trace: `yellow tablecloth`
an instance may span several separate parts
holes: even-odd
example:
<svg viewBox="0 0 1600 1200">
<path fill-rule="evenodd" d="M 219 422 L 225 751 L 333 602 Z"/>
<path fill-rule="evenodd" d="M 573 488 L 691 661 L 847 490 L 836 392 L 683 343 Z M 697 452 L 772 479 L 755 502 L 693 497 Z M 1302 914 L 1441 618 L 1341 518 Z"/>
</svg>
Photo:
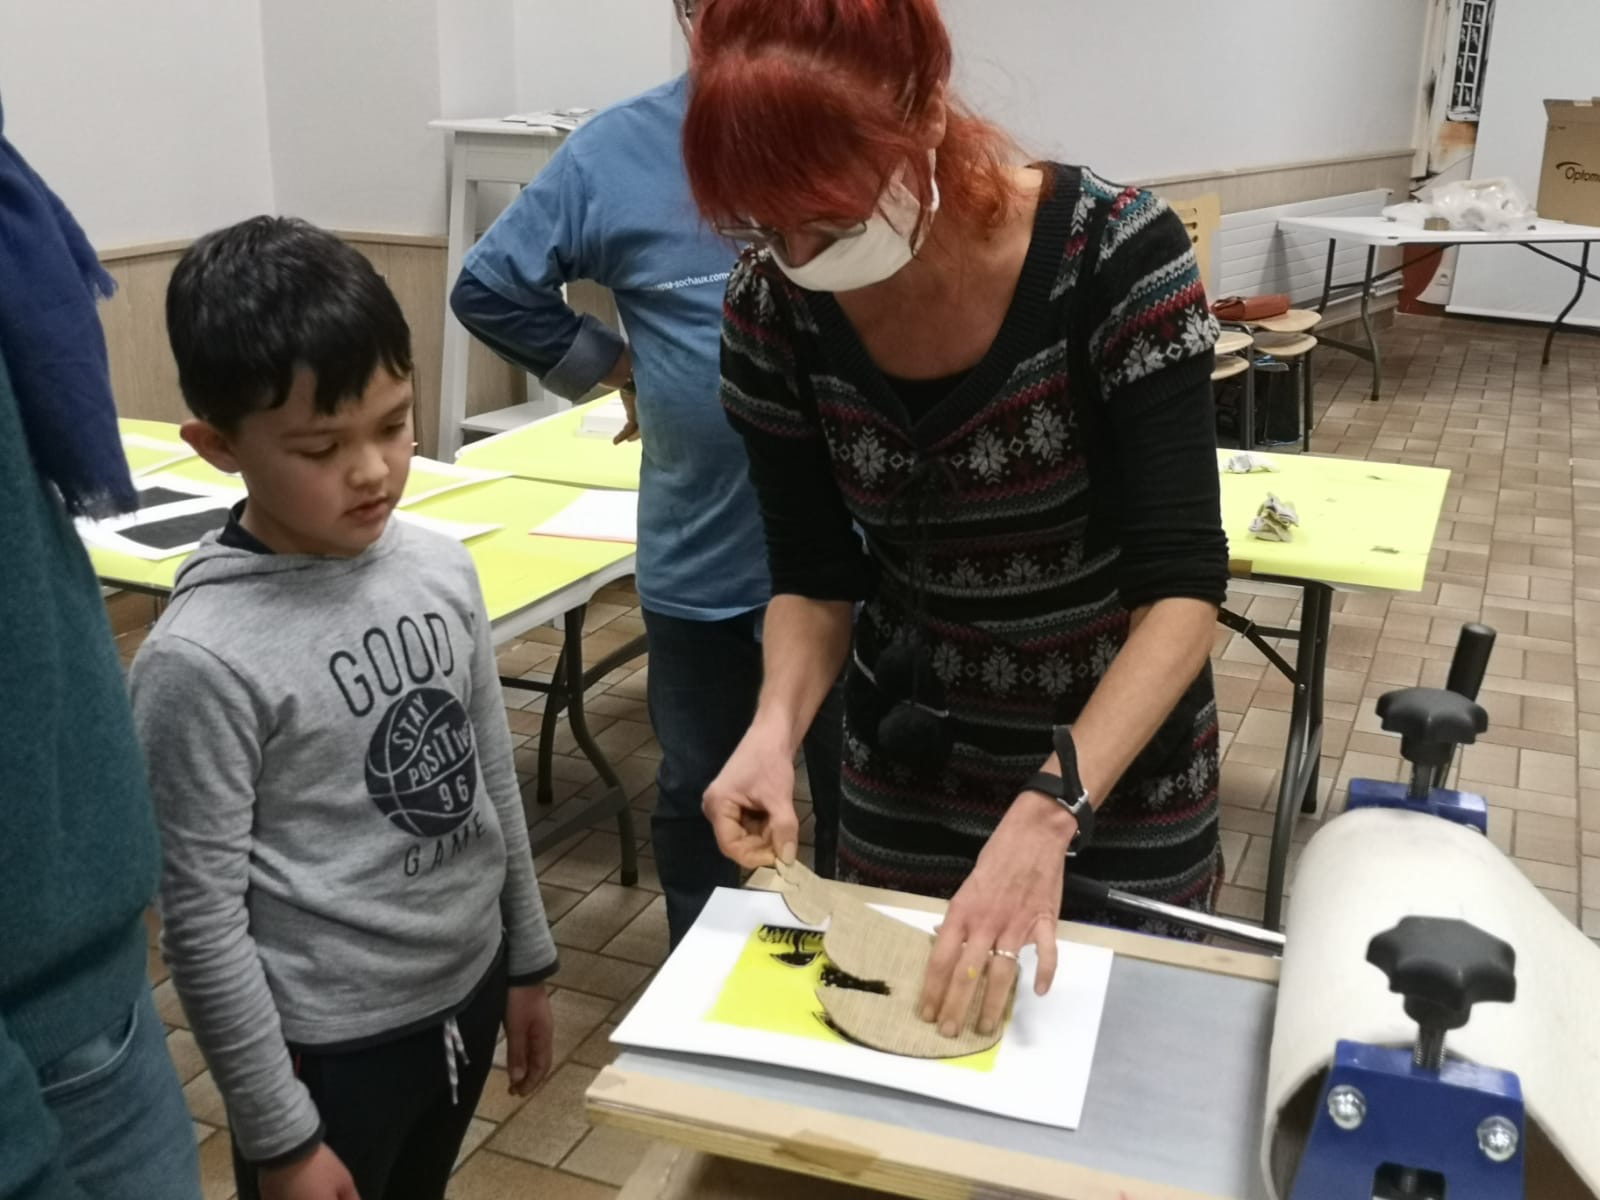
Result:
<svg viewBox="0 0 1600 1200">
<path fill-rule="evenodd" d="M 1278 471 L 1245 475 L 1222 474 L 1222 508 L 1232 558 L 1255 574 L 1317 580 L 1336 585 L 1415 591 L 1422 588 L 1449 477 L 1447 470 L 1325 457 L 1283 454 L 1272 456 Z M 487 444 L 494 454 L 461 456 L 465 465 L 511 472 L 523 477 L 476 485 L 416 504 L 415 511 L 448 520 L 502 524 L 506 528 L 468 543 L 480 570 L 492 618 L 526 604 L 531 588 L 550 593 L 633 553 L 626 545 L 531 536 L 526 532 L 577 498 L 576 488 L 529 479 L 530 463 L 558 461 L 563 445 L 572 456 L 567 476 L 588 475 L 582 486 L 637 486 L 637 444 L 622 447 L 576 434 L 581 408 Z M 91 552 L 98 575 L 110 583 L 161 590 L 170 588 L 181 558 L 156 563 L 97 550 Z M 1247 529 L 1269 491 L 1296 507 L 1301 523 L 1290 543 L 1272 543 L 1252 537 Z M 197 481 L 238 483 L 195 457 L 166 470 Z M 177 425 L 124 419 L 123 431 L 177 443 Z M 634 480 L 628 485 L 606 484 L 626 471 L 587 469 L 631 450 Z M 1219 465 L 1232 452 L 1218 451 Z"/>
<path fill-rule="evenodd" d="M 586 436 L 578 432 L 585 410 L 614 400 L 614 393 L 560 414 L 462 448 L 456 460 L 461 464 L 487 470 L 505 471 L 522 478 L 592 488 L 638 490 L 642 443 L 637 441 L 614 446 L 609 437 Z"/>
<path fill-rule="evenodd" d="M 408 510 L 437 519 L 472 524 L 497 524 L 503 527 L 466 543 L 477 567 L 492 621 L 526 607 L 634 554 L 634 547 L 626 544 L 535 536 L 527 532 L 577 499 L 581 489 L 514 478 L 477 484 L 417 503 Z M 186 555 L 153 562 L 91 546 L 89 551 L 97 576 L 105 583 L 161 592 L 170 590 Z M 168 469 L 172 474 L 199 482 L 239 485 L 237 479 L 222 474 L 196 457 Z M 176 439 L 176 427 L 156 422 L 123 422 L 122 429 L 148 437 Z"/>
<path fill-rule="evenodd" d="M 1247 564 L 1252 574 L 1316 580 L 1336 585 L 1417 592 L 1423 585 L 1449 477 L 1448 470 L 1314 456 L 1270 455 L 1279 470 L 1245 475 L 1222 473 L 1222 508 L 1233 562 Z M 1269 491 L 1295 508 L 1301 522 L 1289 543 L 1268 542 L 1249 535 L 1249 525 Z M 1218 456 L 1222 463 L 1234 452 L 1221 451 Z"/>
</svg>

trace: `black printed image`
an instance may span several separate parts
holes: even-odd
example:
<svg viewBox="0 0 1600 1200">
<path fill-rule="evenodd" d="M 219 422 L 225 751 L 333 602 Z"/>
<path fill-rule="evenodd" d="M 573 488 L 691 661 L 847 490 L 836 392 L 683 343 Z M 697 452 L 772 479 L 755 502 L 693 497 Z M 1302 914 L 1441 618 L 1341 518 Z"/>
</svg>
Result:
<svg viewBox="0 0 1600 1200">
<path fill-rule="evenodd" d="M 822 934 L 816 931 L 763 924 L 758 931 L 758 938 L 763 943 L 787 948 L 773 953 L 772 957 L 777 961 L 793 967 L 808 967 L 823 954 Z"/>
<path fill-rule="evenodd" d="M 474 809 L 477 775 L 475 743 L 467 711 L 451 692 L 437 688 L 418 688 L 397 699 L 385 713 L 370 743 L 365 765 L 368 790 L 375 804 L 396 827 L 417 837 L 434 838 L 450 834 Z"/>
<path fill-rule="evenodd" d="M 824 986 L 888 995 L 892 993 L 886 982 L 863 979 L 843 971 L 826 958 L 822 932 L 800 928 L 763 924 L 756 934 L 762 943 L 779 947 L 770 956 L 776 961 L 795 968 L 808 968 L 820 961 L 819 985 Z"/>
<path fill-rule="evenodd" d="M 224 504 L 216 508 L 127 527 L 118 531 L 121 537 L 153 549 L 164 550 L 189 545 L 200 540 L 204 535 L 225 525 L 229 516 L 229 508 Z"/>
<path fill-rule="evenodd" d="M 159 485 L 153 485 L 139 489 L 138 504 L 140 510 L 195 499 L 197 494 L 184 492 Z"/>
</svg>

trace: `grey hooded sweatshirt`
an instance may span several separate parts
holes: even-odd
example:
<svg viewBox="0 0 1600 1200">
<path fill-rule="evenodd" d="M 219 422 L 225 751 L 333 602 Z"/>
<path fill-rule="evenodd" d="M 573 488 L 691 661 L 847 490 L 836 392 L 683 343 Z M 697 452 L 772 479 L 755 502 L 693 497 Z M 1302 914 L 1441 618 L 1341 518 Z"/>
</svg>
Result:
<svg viewBox="0 0 1600 1200">
<path fill-rule="evenodd" d="M 547 974 L 557 960 L 534 872 L 488 621 L 471 558 L 459 543 L 392 519 L 379 541 L 354 559 L 260 554 L 207 539 L 181 570 L 170 605 L 140 651 L 131 674 L 136 722 L 148 756 L 164 851 L 161 899 L 164 951 L 174 982 L 227 1106 L 234 1134 L 247 1160 L 270 1161 L 309 1143 L 321 1124 L 314 1103 L 295 1075 L 286 1043 L 315 1047 L 366 1041 L 451 1016 L 488 972 L 504 940 L 514 982 Z"/>
</svg>

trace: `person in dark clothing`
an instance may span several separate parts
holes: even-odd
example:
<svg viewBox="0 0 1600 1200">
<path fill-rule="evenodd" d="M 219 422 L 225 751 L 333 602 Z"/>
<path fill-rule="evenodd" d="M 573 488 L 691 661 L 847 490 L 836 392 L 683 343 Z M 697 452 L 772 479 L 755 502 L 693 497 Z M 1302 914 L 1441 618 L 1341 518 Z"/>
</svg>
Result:
<svg viewBox="0 0 1600 1200">
<path fill-rule="evenodd" d="M 156 890 L 159 848 L 145 772 L 100 588 L 70 518 L 132 510 L 137 500 L 118 436 L 106 349 L 94 301 L 112 289 L 79 225 L 5 137 L 0 112 L 0 564 L 0 791 L 0 1198 L 6 1200 L 199 1200 L 198 1166 L 192 1127 L 146 978 L 147 936 L 142 917 Z"/>
<path fill-rule="evenodd" d="M 950 43 L 933 0 L 821 0 L 776 12 L 761 0 L 718 0 L 700 18 L 684 152 L 699 208 L 717 229 L 752 244 L 728 285 L 724 325 L 722 402 L 746 445 L 767 531 L 775 591 L 766 637 L 767 688 L 750 730 L 706 799 L 724 851 L 749 866 L 791 855 L 795 821 L 777 773 L 830 677 L 849 656 L 839 862 L 844 879 L 953 898 L 931 961 L 921 1014 L 953 1034 L 986 972 L 992 977 L 979 1026 L 997 1022 L 1024 944 L 1039 946 L 1038 989 L 1049 988 L 1066 869 L 1159 899 L 1205 909 L 1219 886 L 1217 715 L 1207 660 L 1227 576 L 1209 379 L 1215 332 L 1186 230 L 1160 199 L 1073 166 L 1019 163 L 1006 137 L 949 97 Z M 864 602 L 851 651 L 851 606 Z"/>
</svg>

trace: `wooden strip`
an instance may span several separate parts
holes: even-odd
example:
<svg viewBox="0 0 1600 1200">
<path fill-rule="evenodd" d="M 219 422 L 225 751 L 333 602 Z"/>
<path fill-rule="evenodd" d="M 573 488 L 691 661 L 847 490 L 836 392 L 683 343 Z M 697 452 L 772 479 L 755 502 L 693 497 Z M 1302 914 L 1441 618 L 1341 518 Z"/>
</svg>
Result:
<svg viewBox="0 0 1600 1200">
<path fill-rule="evenodd" d="M 1217 355 L 1232 355 L 1250 348 L 1253 344 L 1253 340 L 1250 334 L 1234 330 L 1223 330 L 1219 335 L 1214 348 Z"/>
<path fill-rule="evenodd" d="M 102 264 L 107 264 L 134 259 L 174 254 L 180 254 L 190 246 L 194 239 L 188 238 L 155 242 L 134 244 L 95 251 Z"/>
<path fill-rule="evenodd" d="M 441 235 L 429 235 L 339 230 L 332 230 L 342 240 L 353 243 L 445 249 L 447 245 L 447 238 Z"/>
<path fill-rule="evenodd" d="M 106 264 L 133 259 L 181 253 L 193 244 L 194 238 L 179 238 L 166 240 L 131 244 L 98 249 L 96 253 L 101 262 Z M 348 242 L 366 245 L 394 245 L 443 249 L 448 245 L 445 236 L 339 230 L 333 230 L 337 236 Z"/>
<path fill-rule="evenodd" d="M 1277 985 L 1281 960 L 1267 956 L 1206 945 L 1144 935 L 1114 928 L 1062 920 L 1057 926 L 1060 939 L 1107 948 L 1125 957 Z M 847 884 L 837 885 L 865 902 L 942 914 L 949 907 L 945 901 L 886 890 Z M 776 872 L 765 868 L 753 874 L 746 886 L 767 891 L 782 891 Z"/>
<path fill-rule="evenodd" d="M 1412 160 L 1415 153 L 1413 149 L 1397 149 L 1355 155 L 1217 170 L 1204 173 L 1192 173 L 1135 180 L 1134 185 L 1149 188 L 1168 187 L 1172 185 L 1284 173 L 1398 159 Z"/>
<path fill-rule="evenodd" d="M 1283 334 L 1261 333 L 1256 336 L 1256 346 L 1259 351 L 1280 358 L 1298 357 L 1316 348 L 1319 340 L 1313 336 L 1304 334 Z"/>
<path fill-rule="evenodd" d="M 1216 364 L 1211 376 L 1212 382 L 1220 382 L 1245 372 L 1249 367 L 1249 363 L 1245 360 L 1234 355 L 1222 354 L 1217 357 Z"/>
<path fill-rule="evenodd" d="M 672 1081 L 614 1067 L 605 1068 L 586 1095 L 591 1120 L 678 1143 L 709 1154 L 921 1200 L 977 1200 L 1002 1194 L 1028 1200 L 1125 1200 L 1135 1194 L 1142 1200 L 1224 1200 L 1200 1193 L 899 1127 L 741 1095 L 734 1104 L 726 1092 Z"/>
</svg>

